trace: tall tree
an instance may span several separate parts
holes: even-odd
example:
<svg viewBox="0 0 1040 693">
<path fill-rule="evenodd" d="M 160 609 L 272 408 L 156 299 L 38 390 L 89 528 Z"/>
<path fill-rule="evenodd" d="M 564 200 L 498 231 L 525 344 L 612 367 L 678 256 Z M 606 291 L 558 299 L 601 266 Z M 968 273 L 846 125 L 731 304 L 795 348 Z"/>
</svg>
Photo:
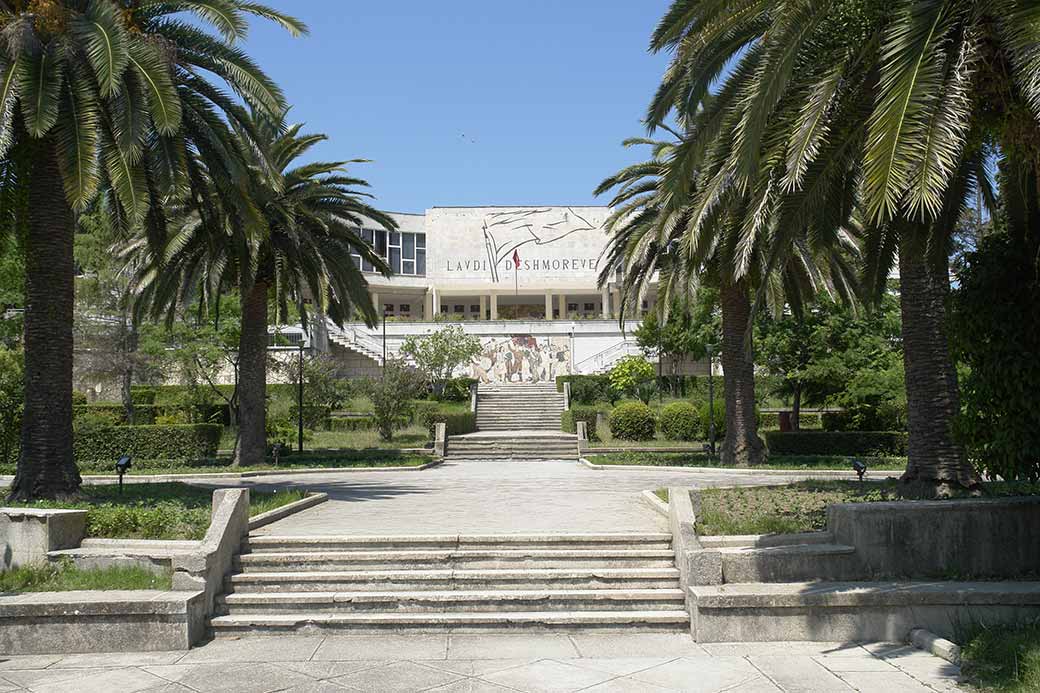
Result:
<svg viewBox="0 0 1040 693">
<path fill-rule="evenodd" d="M 204 301 L 216 301 L 229 286 L 238 286 L 241 298 L 241 330 L 238 359 L 239 446 L 235 464 L 260 465 L 266 457 L 266 386 L 268 333 L 273 303 L 278 320 L 285 322 L 291 303 L 296 306 L 306 326 L 308 311 L 304 301 L 313 301 L 315 312 L 341 325 L 357 313 L 372 327 L 379 321 L 365 278 L 350 256 L 356 253 L 386 276 L 391 272 L 387 264 L 357 232 L 361 226 L 373 223 L 389 231 L 398 228 L 392 218 L 367 203 L 366 182 L 347 173 L 347 165 L 361 161 L 297 163 L 313 146 L 326 139 L 324 135 L 300 135 L 302 125 L 285 126 L 284 119 L 257 115 L 248 128 L 255 136 L 256 153 L 246 197 L 249 208 L 257 210 L 257 217 L 244 220 L 236 201 L 219 199 L 220 179 L 206 177 L 213 189 L 210 214 L 200 210 L 188 211 L 163 253 L 153 255 L 141 274 L 137 289 L 139 307 L 157 317 L 193 300 L 200 290 Z"/>
<path fill-rule="evenodd" d="M 866 282 L 879 296 L 898 257 L 904 317 L 902 322 L 911 438 L 906 480 L 927 483 L 941 492 L 947 486 L 975 486 L 979 480 L 952 436 L 952 420 L 958 409 L 959 395 L 945 330 L 944 303 L 948 289 L 950 237 L 968 201 L 977 195 L 989 206 L 993 198 L 984 164 L 993 156 L 1019 161 L 1023 219 L 1036 218 L 1035 195 L 1039 157 L 1040 82 L 1036 80 L 1040 26 L 1036 4 L 1025 0 L 950 0 L 943 2 L 854 0 L 739 4 L 677 0 L 661 21 L 650 44 L 653 51 L 672 51 L 673 58 L 649 111 L 650 124 L 659 123 L 671 112 L 694 114 L 721 100 L 717 132 L 731 133 L 719 171 L 749 190 L 763 190 L 762 203 L 792 209 L 807 200 L 831 206 L 834 214 L 849 217 L 859 208 L 868 231 Z M 685 151 L 683 168 L 694 166 L 713 145 L 708 132 Z M 853 204 L 837 204 L 832 192 L 842 188 L 854 190 Z M 734 67 L 715 89 L 721 70 L 732 62 Z"/>
<path fill-rule="evenodd" d="M 227 129 L 219 113 L 234 121 L 243 109 L 209 78 L 215 77 L 251 104 L 270 109 L 282 108 L 283 99 L 277 88 L 233 42 L 245 34 L 249 14 L 271 19 L 298 33 L 304 26 L 262 5 L 240 0 L 119 1 L 113 0 L 5 0 L 0 3 L 0 211 L 6 230 L 16 229 L 24 242 L 26 265 L 25 362 L 26 396 L 20 460 L 10 494 L 17 499 L 65 497 L 77 491 L 81 480 L 74 462 L 72 445 L 73 245 L 76 217 L 103 189 L 114 199 L 113 210 L 123 226 L 147 228 L 154 239 L 162 235 L 164 199 L 177 188 L 190 187 L 191 177 L 184 160 L 189 149 L 207 157 L 221 154 L 219 132 Z M 184 11 L 196 15 L 192 23 L 177 18 Z"/>
</svg>

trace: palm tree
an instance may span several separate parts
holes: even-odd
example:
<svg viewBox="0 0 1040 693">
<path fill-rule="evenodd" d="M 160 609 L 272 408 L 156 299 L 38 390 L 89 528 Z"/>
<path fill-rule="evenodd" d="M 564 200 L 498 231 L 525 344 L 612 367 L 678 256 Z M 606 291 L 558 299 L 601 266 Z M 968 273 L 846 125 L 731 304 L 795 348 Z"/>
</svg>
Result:
<svg viewBox="0 0 1040 693">
<path fill-rule="evenodd" d="M 852 262 L 857 250 L 851 234 L 839 225 L 794 240 L 791 251 L 781 257 L 769 255 L 779 218 L 794 219 L 789 212 L 786 216 L 779 210 L 768 210 L 766 223 L 753 235 L 750 247 L 741 247 L 741 229 L 733 223 L 747 202 L 733 186 L 722 186 L 715 223 L 695 225 L 698 210 L 680 200 L 697 200 L 697 186 L 711 182 L 696 171 L 675 172 L 675 165 L 685 163 L 679 154 L 690 140 L 665 126 L 675 141 L 628 140 L 625 145 L 648 144 L 653 148 L 652 159 L 626 168 L 603 181 L 595 194 L 616 190 L 610 205 L 615 208 L 605 227 L 612 236 L 606 252 L 607 260 L 599 281 L 606 282 L 615 267 L 623 266 L 623 291 L 630 302 L 639 297 L 657 272 L 660 299 L 670 306 L 672 294 L 689 295 L 705 280 L 718 285 L 722 318 L 722 346 L 727 432 L 721 455 L 725 463 L 748 467 L 765 461 L 766 452 L 757 432 L 751 329 L 753 315 L 752 286 L 757 300 L 778 312 L 786 302 L 799 311 L 804 300 L 823 290 L 850 301 L 854 291 Z M 680 192 L 675 185 L 676 179 L 697 181 Z M 742 277 L 730 269 L 744 261 L 748 265 Z M 695 118 L 686 129 L 691 133 L 703 124 Z"/>
<path fill-rule="evenodd" d="M 72 377 L 73 244 L 76 215 L 104 189 L 115 201 L 114 209 L 122 226 L 147 228 L 155 239 L 161 236 L 163 199 L 175 189 L 191 186 L 191 171 L 185 169 L 186 151 L 197 150 L 206 157 L 222 154 L 220 113 L 235 122 L 243 109 L 203 74 L 213 75 L 251 104 L 271 110 L 281 108 L 284 100 L 277 88 L 233 42 L 245 33 L 249 14 L 273 20 L 297 33 L 305 29 L 300 23 L 259 4 L 237 0 L 120 1 L 112 0 L 0 0 L 0 165 L 3 184 L 0 207 L 8 231 L 16 227 L 25 239 L 26 275 L 25 355 L 26 398 L 20 460 L 10 495 L 18 499 L 65 496 L 76 492 L 81 480 L 73 458 L 71 389 Z M 184 12 L 195 13 L 194 24 L 177 18 Z M 213 37 L 200 27 L 215 27 L 222 38 Z"/>
<path fill-rule="evenodd" d="M 652 51 L 673 51 L 673 59 L 649 111 L 650 124 L 659 123 L 669 112 L 696 113 L 714 98 L 725 101 L 715 132 L 730 130 L 731 150 L 726 159 L 730 176 L 749 191 L 765 180 L 774 186 L 775 203 L 785 206 L 813 189 L 813 172 L 828 168 L 856 192 L 856 204 L 834 209 L 845 216 L 860 208 L 867 226 L 867 284 L 878 294 L 898 256 L 910 433 L 909 465 L 903 478 L 936 486 L 975 486 L 979 480 L 952 435 L 951 424 L 960 407 L 956 376 L 946 340 L 944 301 L 948 288 L 949 235 L 976 190 L 989 202 L 994 198 L 984 166 L 990 156 L 1010 157 L 1019 162 L 1024 184 L 1014 194 L 1036 189 L 1040 164 L 1040 80 L 1036 80 L 1040 26 L 1036 4 L 1019 0 L 871 3 L 867 2 L 733 3 L 676 1 L 661 21 L 651 43 Z M 736 64 L 714 97 L 709 92 L 725 65 Z M 706 138 L 688 148 L 687 158 L 701 160 Z"/>
<path fill-rule="evenodd" d="M 365 201 L 367 182 L 347 174 L 346 165 L 363 161 L 297 163 L 313 146 L 327 138 L 323 135 L 300 135 L 301 125 L 285 126 L 283 119 L 256 115 L 248 125 L 258 139 L 242 138 L 243 148 L 252 142 L 258 146 L 247 199 L 258 215 L 244 224 L 235 202 L 216 203 L 207 219 L 194 210 L 187 214 L 162 255 L 157 253 L 141 271 L 136 291 L 138 310 L 171 319 L 175 308 L 192 302 L 200 291 L 202 301 L 216 300 L 226 287 L 237 286 L 241 295 L 242 322 L 239 349 L 239 441 L 235 464 L 260 465 L 266 457 L 266 386 L 269 308 L 273 299 L 281 320 L 285 320 L 290 302 L 297 305 L 306 325 L 305 299 L 313 300 L 315 313 L 340 324 L 358 314 L 372 327 L 379 321 L 363 275 L 350 256 L 356 253 L 387 277 L 390 267 L 356 231 L 367 222 L 395 231 L 397 222 Z M 220 181 L 206 178 L 215 190 L 207 199 L 220 200 Z M 141 237 L 136 243 L 142 248 L 147 242 Z"/>
</svg>

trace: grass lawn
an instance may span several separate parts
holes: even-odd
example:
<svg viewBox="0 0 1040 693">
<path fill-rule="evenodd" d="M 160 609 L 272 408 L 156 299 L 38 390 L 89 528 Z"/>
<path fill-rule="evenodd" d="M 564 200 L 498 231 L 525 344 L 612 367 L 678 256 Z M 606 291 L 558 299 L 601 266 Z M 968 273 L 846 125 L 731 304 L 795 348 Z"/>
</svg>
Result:
<svg viewBox="0 0 1040 693">
<path fill-rule="evenodd" d="M 396 431 L 391 441 L 383 441 L 375 429 L 350 431 L 314 431 L 311 435 L 309 440 L 304 441 L 304 450 L 325 449 L 385 449 L 420 448 L 430 441 L 430 436 L 427 429 L 419 425 L 412 425 Z"/>
<path fill-rule="evenodd" d="M 805 532 L 823 530 L 826 525 L 826 507 L 834 503 L 868 502 L 911 499 L 904 496 L 905 488 L 895 479 L 883 481 L 805 481 L 783 486 L 772 486 L 719 489 L 705 489 L 701 491 L 701 508 L 697 518 L 697 532 L 703 535 L 731 535 Z M 1040 495 L 1040 484 L 992 482 L 985 484 L 985 491 L 988 496 Z"/>
<path fill-rule="evenodd" d="M 48 592 L 82 590 L 172 590 L 172 575 L 168 572 L 156 573 L 137 567 L 118 567 L 88 570 L 76 568 L 67 563 L 58 565 L 48 564 L 24 566 L 0 573 L 0 593 Z"/>
<path fill-rule="evenodd" d="M 722 467 L 719 457 L 709 458 L 704 452 L 690 452 L 686 453 L 656 452 L 642 453 L 630 452 L 587 454 L 586 458 L 592 463 L 607 465 Z M 767 464 L 755 467 L 755 469 L 803 470 L 828 469 L 847 470 L 851 473 L 851 457 L 832 455 L 818 456 L 772 456 Z M 906 466 L 906 458 L 893 457 L 875 458 L 858 458 L 867 463 L 869 469 L 879 471 L 902 471 Z"/>
<path fill-rule="evenodd" d="M 27 507 L 87 509 L 87 536 L 104 538 L 165 539 L 201 539 L 209 528 L 213 489 L 196 487 L 181 483 L 162 483 L 158 484 L 128 484 L 121 495 L 117 486 L 85 486 L 81 488 L 81 499 L 68 501 L 41 501 L 25 504 L 14 504 Z M 270 492 L 254 490 L 250 494 L 250 515 L 254 516 L 304 498 L 307 493 L 297 490 Z"/>
<path fill-rule="evenodd" d="M 959 639 L 962 643 L 962 670 L 973 686 L 987 693 L 1032 693 L 1040 690 L 1040 623 L 1015 627 L 978 628 Z"/>
</svg>

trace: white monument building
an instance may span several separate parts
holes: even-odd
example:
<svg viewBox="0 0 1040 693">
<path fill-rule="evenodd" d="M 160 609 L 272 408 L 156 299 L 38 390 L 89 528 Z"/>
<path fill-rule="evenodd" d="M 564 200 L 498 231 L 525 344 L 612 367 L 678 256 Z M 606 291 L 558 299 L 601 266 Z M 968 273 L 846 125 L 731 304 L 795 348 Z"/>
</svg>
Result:
<svg viewBox="0 0 1040 693">
<path fill-rule="evenodd" d="M 372 266 L 355 256 L 368 280 L 373 303 L 386 316 L 385 323 L 371 329 L 360 323 L 349 323 L 342 330 L 329 324 L 327 336 L 315 340 L 343 362 L 350 375 L 376 374 L 385 353 L 392 358 L 408 335 L 432 332 L 453 321 L 480 338 L 486 350 L 467 373 L 485 382 L 536 382 L 554 380 L 557 375 L 604 372 L 620 357 L 641 352 L 632 336 L 640 316 L 628 314 L 624 332 L 618 324 L 619 292 L 615 281 L 600 289 L 597 284 L 607 237 L 602 227 L 612 210 L 606 207 L 435 207 L 422 214 L 391 214 L 400 227 L 396 233 L 367 227 L 360 231 L 395 272 L 389 279 L 374 272 Z M 641 302 L 641 313 L 655 308 L 656 289 L 652 286 Z M 679 372 L 701 372 L 694 365 Z"/>
</svg>

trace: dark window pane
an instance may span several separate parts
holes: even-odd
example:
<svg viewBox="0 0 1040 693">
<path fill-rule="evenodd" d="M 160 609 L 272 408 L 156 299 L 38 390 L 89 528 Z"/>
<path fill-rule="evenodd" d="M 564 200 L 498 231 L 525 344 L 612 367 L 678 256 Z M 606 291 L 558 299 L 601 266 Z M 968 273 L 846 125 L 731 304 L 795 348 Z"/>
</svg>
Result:
<svg viewBox="0 0 1040 693">
<path fill-rule="evenodd" d="M 403 234 L 403 257 L 412 261 L 415 257 L 415 234 Z"/>
<path fill-rule="evenodd" d="M 352 254 L 350 257 L 356 267 L 360 267 L 360 257 L 361 256 Z"/>
<path fill-rule="evenodd" d="M 375 240 L 375 247 L 376 251 L 381 257 L 386 258 L 387 252 L 386 231 L 376 231 Z"/>
<path fill-rule="evenodd" d="M 362 233 L 362 237 L 364 241 L 370 245 L 373 243 L 373 230 L 369 229 L 363 229 Z"/>
<path fill-rule="evenodd" d="M 423 249 L 417 249 L 416 254 L 416 274 L 420 276 L 426 276 L 426 251 Z"/>
<path fill-rule="evenodd" d="M 479 313 L 480 309 L 479 304 L 471 304 L 470 307 L 470 312 L 477 313 Z"/>
<path fill-rule="evenodd" d="M 426 248 L 426 234 L 415 234 L 415 242 L 417 248 Z"/>
<path fill-rule="evenodd" d="M 454 312 L 457 313 L 464 313 L 465 311 L 465 306 L 456 304 L 455 306 L 454 304 Z"/>
<path fill-rule="evenodd" d="M 362 271 L 367 272 L 373 272 L 374 268 L 372 264 L 366 260 L 362 260 Z"/>
<path fill-rule="evenodd" d="M 401 252 L 400 248 L 391 247 L 389 251 L 389 263 L 392 270 L 395 274 L 401 274 Z"/>
<path fill-rule="evenodd" d="M 593 303 L 585 303 L 584 306 L 584 310 L 587 311 L 594 311 L 595 309 L 595 304 Z"/>
<path fill-rule="evenodd" d="M 567 306 L 567 310 L 570 311 L 578 311 L 579 307 L 577 303 L 568 303 Z"/>
<path fill-rule="evenodd" d="M 404 260 L 402 264 L 402 274 L 409 275 L 415 275 L 415 264 L 414 260 Z"/>
<path fill-rule="evenodd" d="M 401 242 L 401 234 L 398 232 L 391 232 L 389 235 L 389 244 L 392 246 L 400 246 Z"/>
<path fill-rule="evenodd" d="M 410 313 L 410 304 L 400 304 L 398 307 L 400 313 Z"/>
</svg>

